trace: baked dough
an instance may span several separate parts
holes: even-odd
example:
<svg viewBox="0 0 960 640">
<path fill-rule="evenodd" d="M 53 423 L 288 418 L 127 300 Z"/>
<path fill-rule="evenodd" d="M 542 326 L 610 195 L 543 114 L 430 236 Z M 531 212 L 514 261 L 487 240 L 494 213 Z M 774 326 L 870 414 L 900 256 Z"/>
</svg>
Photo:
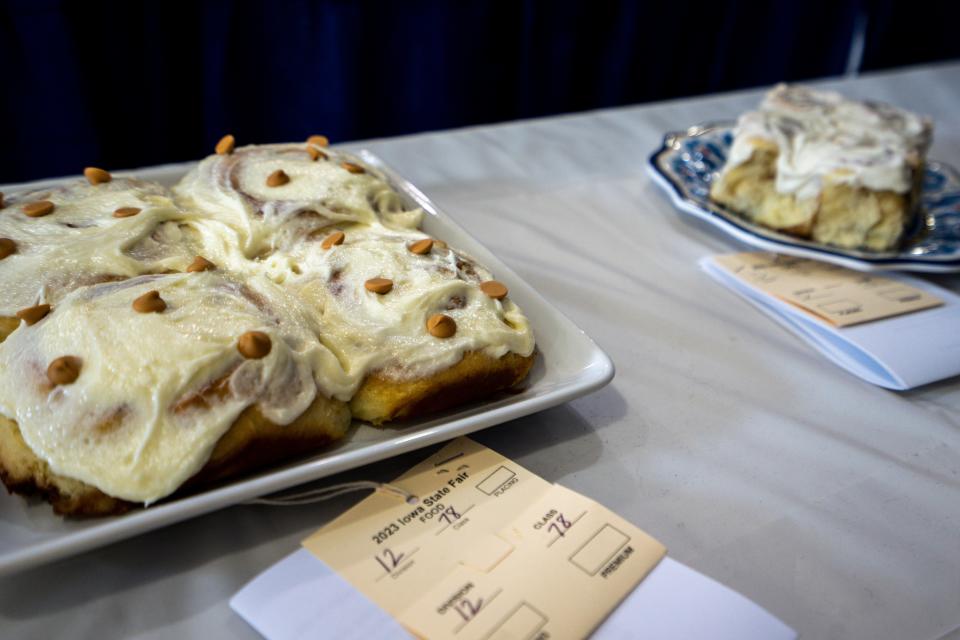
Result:
<svg viewBox="0 0 960 640">
<path fill-rule="evenodd" d="M 464 404 L 521 383 L 534 363 L 534 337 L 528 321 L 501 284 L 474 259 L 417 230 L 424 212 L 408 205 L 376 169 L 347 154 L 298 144 L 230 149 L 204 160 L 169 193 L 161 187 L 131 178 L 78 182 L 54 189 L 10 196 L 0 222 L 0 237 L 16 241 L 16 251 L 0 259 L 0 284 L 15 294 L 0 304 L 0 476 L 12 492 L 40 494 L 64 515 L 111 515 L 319 448 L 346 435 L 352 416 L 378 425 Z M 13 314 L 35 304 L 49 310 L 22 321 Z M 44 216 L 31 217 L 25 208 L 49 199 Z"/>
<path fill-rule="evenodd" d="M 109 496 L 147 505 L 170 494 L 211 462 L 211 453 L 227 432 L 235 430 L 222 451 L 240 453 L 255 439 L 266 448 L 277 437 L 270 435 L 270 426 L 292 425 L 323 397 L 340 412 L 327 411 L 328 422 L 319 422 L 316 407 L 306 426 L 329 440 L 345 431 L 350 419 L 345 402 L 353 386 L 334 354 L 317 339 L 310 320 L 291 296 L 264 277 L 240 279 L 220 271 L 145 276 L 80 288 L 66 296 L 40 322 L 18 328 L 0 346 L 0 413 L 14 421 L 25 444 L 48 465 L 50 473 L 90 484 Z M 247 332 L 259 332 L 270 343 L 268 352 L 253 358 L 242 353 L 240 339 Z M 138 311 L 134 302 L 154 291 L 164 305 L 159 311 Z M 53 363 L 67 357 L 75 361 L 74 375 L 63 381 L 54 374 Z M 236 466 L 246 468 L 248 460 L 236 459 Z M 265 428 L 262 435 L 246 423 Z"/>
<path fill-rule="evenodd" d="M 203 207 L 206 214 L 238 229 L 247 239 L 247 252 L 258 256 L 256 263 L 270 278 L 295 292 L 320 326 L 323 339 L 356 378 L 361 399 L 352 403 L 356 417 L 378 425 L 399 417 L 414 417 L 439 407 L 442 398 L 477 398 L 511 386 L 528 368 L 520 360 L 532 359 L 535 341 L 527 319 L 509 297 L 494 299 L 482 292 L 480 285 L 494 276 L 471 257 L 416 229 L 424 212 L 405 204 L 380 173 L 353 156 L 327 150 L 323 159 L 313 161 L 301 145 L 270 145 L 237 149 L 231 156 L 211 156 L 173 188 L 183 207 Z M 439 339 L 425 330 L 428 319 L 437 313 L 449 317 L 457 327 L 453 336 Z M 373 293 L 364 286 L 371 279 L 387 279 L 392 287 L 384 294 Z M 281 169 L 290 180 L 279 188 L 266 187 L 267 177 Z M 458 374 L 470 375 L 477 385 L 472 394 L 466 394 Z M 432 242 L 430 248 L 418 254 L 411 250 L 417 243 Z M 340 243 L 326 247 L 325 240 L 340 233 Z"/>
<path fill-rule="evenodd" d="M 761 225 L 824 244 L 877 251 L 895 249 L 916 214 L 924 155 L 930 143 L 931 125 L 928 120 L 887 105 L 847 100 L 838 94 L 782 84 L 769 92 L 759 108 L 740 117 L 726 164 L 711 187 L 710 198 Z"/>
<path fill-rule="evenodd" d="M 498 359 L 476 351 L 466 353 L 458 363 L 429 376 L 416 379 L 395 379 L 379 371 L 368 376 L 350 402 L 350 410 L 355 418 L 379 424 L 392 420 L 408 418 L 450 408 L 490 396 L 494 392 L 513 387 L 526 378 L 534 362 L 534 354 L 524 356 L 514 353 L 508 353 Z"/>
<path fill-rule="evenodd" d="M 343 403 L 318 396 L 310 407 L 289 425 L 278 425 L 264 418 L 256 406 L 246 409 L 218 441 L 204 467 L 182 486 L 181 492 L 207 486 L 216 481 L 237 476 L 277 462 L 284 461 L 312 453 L 324 446 L 340 439 L 346 434 L 350 423 L 349 411 Z M 35 454 L 24 440 L 16 422 L 0 415 L 0 478 L 10 492 L 28 496 L 38 496 L 49 502 L 56 513 L 66 516 L 83 517 L 118 515 L 142 505 L 111 496 L 89 484 L 51 471 L 49 464 Z"/>
</svg>

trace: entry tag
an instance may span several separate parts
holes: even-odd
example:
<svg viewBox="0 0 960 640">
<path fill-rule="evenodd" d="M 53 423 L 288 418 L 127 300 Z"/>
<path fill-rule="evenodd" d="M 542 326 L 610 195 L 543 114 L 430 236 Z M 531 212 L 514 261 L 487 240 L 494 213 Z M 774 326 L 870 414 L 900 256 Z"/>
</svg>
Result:
<svg viewBox="0 0 960 640">
<path fill-rule="evenodd" d="M 578 638 L 588 636 L 666 554 L 666 549 L 650 536 L 589 498 L 548 482 L 510 460 L 467 438 L 459 438 L 391 483 L 419 497 L 414 505 L 393 494 L 375 493 L 305 540 L 302 545 L 418 636 L 428 638 Z"/>
<path fill-rule="evenodd" d="M 868 273 L 859 272 L 835 265 L 807 259 L 762 252 L 747 252 L 714 257 L 716 263 L 743 281 L 767 294 L 785 301 L 838 327 L 850 326 L 940 306 L 944 302 L 930 293 L 896 280 Z"/>
</svg>

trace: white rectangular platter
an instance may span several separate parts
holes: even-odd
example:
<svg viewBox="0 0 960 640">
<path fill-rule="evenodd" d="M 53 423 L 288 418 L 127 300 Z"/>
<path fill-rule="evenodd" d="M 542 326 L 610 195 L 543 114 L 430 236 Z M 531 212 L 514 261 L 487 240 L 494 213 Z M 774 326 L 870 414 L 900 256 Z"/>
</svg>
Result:
<svg viewBox="0 0 960 640">
<path fill-rule="evenodd" d="M 0 576 L 62 558 L 228 506 L 443 441 L 555 406 L 605 386 L 614 376 L 613 362 L 591 339 L 467 233 L 414 186 L 397 175 L 370 152 L 361 151 L 360 158 L 384 172 L 410 204 L 425 209 L 424 231 L 475 257 L 509 288 L 511 297 L 527 314 L 535 333 L 540 354 L 523 391 L 382 430 L 359 422 L 344 441 L 303 460 L 268 470 L 204 492 L 173 499 L 122 516 L 88 520 L 67 520 L 54 515 L 46 503 L 25 500 L 18 496 L 0 495 Z M 141 178 L 171 186 L 195 164 L 187 163 L 143 169 L 131 173 Z M 0 190 L 9 193 L 29 185 L 5 185 Z M 29 184 L 33 187 L 56 184 L 59 180 Z"/>
</svg>

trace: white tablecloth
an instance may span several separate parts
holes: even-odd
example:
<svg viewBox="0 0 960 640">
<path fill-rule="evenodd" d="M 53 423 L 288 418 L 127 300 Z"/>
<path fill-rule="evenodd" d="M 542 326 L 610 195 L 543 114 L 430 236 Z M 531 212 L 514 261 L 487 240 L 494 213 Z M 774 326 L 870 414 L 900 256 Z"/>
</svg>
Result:
<svg viewBox="0 0 960 640">
<path fill-rule="evenodd" d="M 593 337 L 616 361 L 618 376 L 608 388 L 570 404 L 482 432 L 476 438 L 542 475 L 605 503 L 667 544 L 673 557 L 745 594 L 809 638 L 934 639 L 960 629 L 960 379 L 950 380 L 907 393 L 887 392 L 844 373 L 703 274 L 696 265 L 698 257 L 739 248 L 716 232 L 679 215 L 645 173 L 645 162 L 665 132 L 703 121 L 732 118 L 758 101 L 759 90 L 540 120 L 372 142 L 366 145 L 410 179 Z M 238 506 L 6 579 L 0 585 L 0 633 L 5 637 L 217 637 L 256 638 L 256 633 L 228 609 L 227 599 L 249 579 L 296 548 L 299 540 L 357 499 L 343 498 L 328 504 L 293 508 Z M 889 101 L 934 116 L 938 132 L 930 157 L 960 165 L 960 63 L 827 83 L 853 95 Z M 425 455 L 420 453 L 385 462 L 345 476 L 388 480 Z M 960 291 L 960 278 L 939 276 L 937 282 Z"/>
</svg>

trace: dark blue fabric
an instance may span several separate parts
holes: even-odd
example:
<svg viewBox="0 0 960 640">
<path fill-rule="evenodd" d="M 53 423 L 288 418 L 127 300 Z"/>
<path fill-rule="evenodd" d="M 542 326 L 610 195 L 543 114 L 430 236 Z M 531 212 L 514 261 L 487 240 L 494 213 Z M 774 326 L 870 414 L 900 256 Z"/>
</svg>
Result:
<svg viewBox="0 0 960 640">
<path fill-rule="evenodd" d="M 305 139 L 311 133 L 324 133 L 335 141 L 399 134 L 617 105 L 843 73 L 860 2 L 810 1 L 645 2 L 621 0 L 410 1 L 334 0 L 163 2 L 8 0 L 0 5 L 0 52 L 3 98 L 0 102 L 0 182 L 76 173 L 86 164 L 118 169 L 201 157 L 228 131 L 241 143 Z"/>
<path fill-rule="evenodd" d="M 867 34 L 862 66 L 864 70 L 882 69 L 891 67 L 924 63 L 948 59 L 960 58 L 960 38 L 957 34 L 960 29 L 960 0 L 925 0 L 914 2 L 891 0 L 871 0 L 867 23 Z"/>
</svg>

